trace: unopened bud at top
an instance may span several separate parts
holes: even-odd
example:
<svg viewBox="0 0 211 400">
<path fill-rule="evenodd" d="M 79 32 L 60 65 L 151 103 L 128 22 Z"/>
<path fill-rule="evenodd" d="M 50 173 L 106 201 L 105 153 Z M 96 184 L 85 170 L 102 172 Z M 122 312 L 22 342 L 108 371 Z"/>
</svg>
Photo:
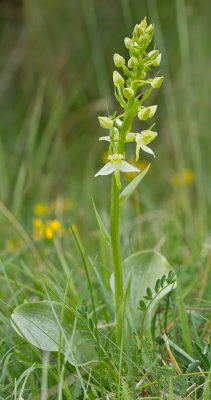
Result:
<svg viewBox="0 0 211 400">
<path fill-rule="evenodd" d="M 147 27 L 146 32 L 146 33 L 150 35 L 151 36 L 153 34 L 154 30 L 154 26 L 151 24 Z"/>
<path fill-rule="evenodd" d="M 164 77 L 157 77 L 153 79 L 151 83 L 151 86 L 154 88 L 160 88 L 160 86 L 161 86 L 164 79 Z"/>
<path fill-rule="evenodd" d="M 125 38 L 124 40 L 125 46 L 128 50 L 129 49 L 131 44 L 131 40 L 132 41 L 130 38 L 126 37 Z"/>
<path fill-rule="evenodd" d="M 115 71 L 113 73 L 113 78 L 114 86 L 119 86 L 123 87 L 124 85 L 124 79 L 120 74 L 119 72 Z"/>
<path fill-rule="evenodd" d="M 140 26 L 140 27 L 142 30 L 146 30 L 147 26 L 146 17 L 141 21 Z"/>
<path fill-rule="evenodd" d="M 154 116 L 155 113 L 157 108 L 157 105 L 153 105 L 155 106 L 145 107 L 141 108 L 139 112 L 138 113 L 138 118 L 141 120 L 146 120 Z"/>
<path fill-rule="evenodd" d="M 132 69 L 135 68 L 138 62 L 138 61 L 135 57 L 131 57 L 128 61 L 128 67 Z"/>
<path fill-rule="evenodd" d="M 108 129 L 112 128 L 113 124 L 113 120 L 109 119 L 111 118 L 105 117 L 98 117 L 98 119 L 102 128 L 107 129 Z"/>
<path fill-rule="evenodd" d="M 120 68 L 125 64 L 125 60 L 122 56 L 117 53 L 115 53 L 113 57 L 114 63 L 116 67 Z"/>
<path fill-rule="evenodd" d="M 129 99 L 134 96 L 134 90 L 131 88 L 126 88 L 123 90 L 123 94 L 126 99 Z"/>
<path fill-rule="evenodd" d="M 136 24 L 133 31 L 133 36 L 139 36 L 141 31 L 140 30 L 140 26 L 137 24 Z"/>
</svg>

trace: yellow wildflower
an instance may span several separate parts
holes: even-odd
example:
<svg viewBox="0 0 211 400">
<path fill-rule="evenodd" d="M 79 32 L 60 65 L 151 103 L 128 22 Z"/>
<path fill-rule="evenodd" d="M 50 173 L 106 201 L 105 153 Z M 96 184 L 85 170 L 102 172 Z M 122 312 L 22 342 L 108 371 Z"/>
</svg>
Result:
<svg viewBox="0 0 211 400">
<path fill-rule="evenodd" d="M 193 182 L 194 178 L 194 174 L 192 170 L 190 169 L 184 169 L 184 170 L 178 173 L 174 173 L 171 178 L 171 183 L 174 188 L 177 188 L 183 186 L 187 186 L 191 184 Z"/>
<path fill-rule="evenodd" d="M 103 162 L 103 163 L 107 163 L 108 161 L 108 153 L 107 152 L 103 152 L 101 157 Z"/>
<path fill-rule="evenodd" d="M 48 223 L 48 227 L 51 229 L 52 229 L 53 232 L 60 231 L 61 229 L 61 225 L 59 221 L 55 219 L 54 220 L 50 220 Z"/>
<path fill-rule="evenodd" d="M 33 219 L 32 223 L 34 228 L 37 229 L 41 229 L 43 226 L 43 221 L 40 219 Z"/>
<path fill-rule="evenodd" d="M 46 226 L 45 231 L 45 235 L 46 239 L 51 240 L 53 237 L 53 230 L 48 226 Z"/>
<path fill-rule="evenodd" d="M 137 163 L 131 162 L 131 164 L 136 166 L 140 171 L 140 172 L 144 171 L 149 164 L 150 163 L 146 160 L 143 160 Z M 125 176 L 128 181 L 132 181 L 135 177 L 137 174 L 134 172 L 129 172 L 125 173 Z"/>
<path fill-rule="evenodd" d="M 34 212 L 36 215 L 40 215 L 41 217 L 41 215 L 45 215 L 46 211 L 46 206 L 42 203 L 37 203 L 34 207 Z"/>
<path fill-rule="evenodd" d="M 190 169 L 185 169 L 183 172 L 183 177 L 184 183 L 189 184 L 193 182 L 194 178 L 194 174 L 192 170 Z"/>
</svg>

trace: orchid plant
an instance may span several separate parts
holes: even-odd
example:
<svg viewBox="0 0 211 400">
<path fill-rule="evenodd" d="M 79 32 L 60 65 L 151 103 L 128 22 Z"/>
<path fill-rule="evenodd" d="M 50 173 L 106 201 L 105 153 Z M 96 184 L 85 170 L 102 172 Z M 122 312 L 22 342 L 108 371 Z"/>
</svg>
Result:
<svg viewBox="0 0 211 400">
<path fill-rule="evenodd" d="M 131 338 L 135 332 L 138 344 L 142 343 L 143 335 L 151 338 L 151 320 L 155 312 L 157 305 L 161 298 L 172 290 L 174 283 L 168 278 L 171 267 L 162 255 L 154 251 L 140 251 L 123 260 L 121 256 L 119 225 L 119 207 L 131 195 L 148 171 L 149 166 L 142 172 L 126 160 L 125 146 L 135 142 L 135 160 L 139 160 L 140 152 L 144 151 L 155 157 L 153 150 L 148 146 L 158 134 L 153 130 L 154 124 L 136 133 L 132 131 L 132 124 L 136 117 L 142 122 L 152 118 L 156 114 L 157 105 L 146 106 L 142 105 L 154 89 L 158 89 L 163 81 L 163 77 L 157 75 L 153 78 L 147 78 L 148 71 L 160 65 L 161 55 L 155 48 L 147 53 L 147 47 L 151 44 L 154 28 L 152 24 L 147 25 L 146 18 L 136 25 L 133 31 L 132 38 L 125 37 L 125 45 L 129 52 L 129 58 L 127 62 L 120 54 L 114 54 L 114 67 L 122 69 L 122 74 L 115 70 L 113 74 L 114 94 L 124 113 L 98 117 L 101 127 L 109 131 L 108 135 L 99 138 L 108 143 L 108 162 L 97 172 L 95 176 L 112 174 L 110 217 L 110 235 L 95 207 L 94 207 L 101 234 L 112 250 L 113 260 L 113 273 L 111 277 L 111 288 L 114 295 L 114 307 L 110 305 L 108 298 L 110 294 L 104 286 L 103 280 L 100 276 L 100 284 L 104 289 L 105 299 L 112 310 L 111 316 L 113 320 L 113 309 L 115 309 L 115 322 L 114 320 L 116 342 L 120 349 L 124 348 L 132 342 Z M 82 301 L 75 293 L 76 303 L 69 302 L 67 293 L 72 281 L 71 273 L 68 282 L 63 301 L 53 301 L 49 298 L 45 301 L 23 304 L 14 310 L 11 320 L 15 330 L 32 344 L 44 350 L 58 352 L 58 371 L 61 372 L 61 352 L 64 356 L 64 360 L 77 367 L 98 362 L 101 356 L 101 347 L 95 303 L 90 275 L 90 260 L 83 248 L 77 232 L 72 227 L 72 234 L 83 264 L 87 279 L 93 311 L 89 315 L 94 316 L 93 320 L 83 312 Z M 121 181 L 120 172 L 137 172 L 137 176 L 121 191 Z M 158 283 L 166 281 L 167 285 L 158 290 Z M 147 289 L 147 295 L 143 300 L 143 296 Z"/>
<path fill-rule="evenodd" d="M 116 69 L 113 73 L 114 92 L 117 100 L 124 111 L 121 115 L 105 116 L 98 117 L 101 127 L 110 131 L 108 136 L 101 136 L 99 140 L 103 140 L 109 143 L 108 156 L 109 162 L 97 172 L 95 176 L 113 174 L 112 182 L 111 211 L 111 244 L 113 252 L 115 295 L 116 325 L 116 335 L 118 343 L 121 344 L 122 326 L 121 310 L 123 307 L 123 276 L 121 262 L 120 242 L 119 233 L 119 193 L 121 186 L 120 172 L 139 172 L 138 168 L 128 163 L 125 159 L 125 144 L 136 142 L 136 161 L 139 161 L 140 150 L 149 153 L 155 157 L 153 150 L 147 146 L 157 137 L 157 132 L 153 131 L 154 124 L 149 128 L 137 133 L 131 132 L 133 121 L 137 116 L 140 121 L 144 121 L 152 118 L 157 111 L 157 105 L 145 107 L 143 103 L 151 93 L 153 89 L 158 89 L 161 85 L 164 78 L 156 75 L 153 79 L 147 78 L 147 72 L 153 67 L 158 67 L 161 61 L 161 54 L 155 49 L 147 53 L 146 50 L 152 39 L 154 28 L 152 24 L 147 25 L 146 18 L 136 25 L 133 31 L 132 38 L 125 37 L 125 45 L 129 52 L 129 58 L 127 62 L 121 55 L 115 53 L 113 58 L 115 66 L 123 71 L 121 75 Z"/>
</svg>

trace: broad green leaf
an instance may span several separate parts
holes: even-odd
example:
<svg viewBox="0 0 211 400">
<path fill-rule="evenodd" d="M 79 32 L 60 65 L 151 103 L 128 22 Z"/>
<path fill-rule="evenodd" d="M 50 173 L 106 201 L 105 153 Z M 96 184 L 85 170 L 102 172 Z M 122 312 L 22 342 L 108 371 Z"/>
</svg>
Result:
<svg viewBox="0 0 211 400">
<path fill-rule="evenodd" d="M 144 171 L 143 171 L 132 180 L 125 188 L 120 194 L 119 199 L 120 204 L 124 203 L 129 197 L 133 192 L 144 177 L 148 171 L 150 167 L 150 163 L 145 169 Z"/>
<path fill-rule="evenodd" d="M 92 200 L 93 206 L 97 220 L 99 227 L 101 233 L 105 241 L 107 241 L 110 246 L 111 244 L 111 242 L 110 235 L 101 218 L 97 210 L 93 199 Z"/>
<path fill-rule="evenodd" d="M 163 274 L 167 275 L 172 268 L 163 256 L 155 251 L 141 251 L 131 255 L 125 260 L 124 260 L 122 265 L 123 269 L 124 290 L 126 289 L 128 281 L 131 277 L 130 293 L 128 297 L 129 306 L 135 327 L 139 331 L 141 327 L 141 322 L 145 312 L 139 309 L 140 303 L 143 300 L 143 296 L 147 294 L 147 288 L 150 288 L 154 297 L 156 294 L 156 298 L 152 302 L 147 312 L 144 327 L 144 334 L 151 338 L 151 321 L 158 305 L 159 301 L 168 293 L 172 290 L 175 284 L 170 284 L 157 294 L 154 289 L 157 279 L 162 278 Z M 114 277 L 112 274 L 111 281 L 112 290 L 114 291 Z M 145 299 L 146 306 L 148 306 L 150 301 Z"/>
<path fill-rule="evenodd" d="M 84 322 L 80 319 L 76 318 L 76 314 L 67 307 L 65 306 L 62 328 L 59 322 L 61 318 L 62 308 L 62 303 L 45 301 L 42 302 L 28 303 L 18 306 L 13 312 L 11 318 L 12 325 L 18 334 L 28 340 L 33 345 L 45 351 L 58 351 L 59 339 L 60 333 L 61 331 L 61 351 L 66 357 L 71 364 L 81 366 L 99 360 L 95 348 L 95 342 L 92 335 Z"/>
</svg>

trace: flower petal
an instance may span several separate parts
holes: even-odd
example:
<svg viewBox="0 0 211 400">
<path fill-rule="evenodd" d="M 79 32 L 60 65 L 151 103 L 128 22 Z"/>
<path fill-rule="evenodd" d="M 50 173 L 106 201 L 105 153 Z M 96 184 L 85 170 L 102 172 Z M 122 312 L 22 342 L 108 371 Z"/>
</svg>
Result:
<svg viewBox="0 0 211 400">
<path fill-rule="evenodd" d="M 136 138 L 137 133 L 129 132 L 128 132 L 126 136 L 126 141 L 131 142 L 135 140 Z"/>
<path fill-rule="evenodd" d="M 155 158 L 155 155 L 152 149 L 147 146 L 143 144 L 140 145 L 140 146 L 142 150 L 153 155 Z"/>
<path fill-rule="evenodd" d="M 110 163 L 112 162 L 108 162 L 106 165 L 95 174 L 95 177 L 99 175 L 109 175 L 109 174 L 113 173 L 114 169 L 112 164 Z"/>
<path fill-rule="evenodd" d="M 117 125 L 120 126 L 122 125 L 122 123 L 121 119 L 117 118 L 116 121 Z"/>
<path fill-rule="evenodd" d="M 141 144 L 140 142 L 137 142 L 136 147 L 136 163 L 139 159 L 139 156 Z"/>
<path fill-rule="evenodd" d="M 100 137 L 99 140 L 100 141 L 104 141 L 102 140 L 109 142 L 111 142 L 110 136 L 102 136 L 104 137 Z"/>
<path fill-rule="evenodd" d="M 139 172 L 140 170 L 134 166 L 126 162 L 127 161 L 122 161 L 120 167 L 120 171 L 125 172 Z"/>
</svg>

